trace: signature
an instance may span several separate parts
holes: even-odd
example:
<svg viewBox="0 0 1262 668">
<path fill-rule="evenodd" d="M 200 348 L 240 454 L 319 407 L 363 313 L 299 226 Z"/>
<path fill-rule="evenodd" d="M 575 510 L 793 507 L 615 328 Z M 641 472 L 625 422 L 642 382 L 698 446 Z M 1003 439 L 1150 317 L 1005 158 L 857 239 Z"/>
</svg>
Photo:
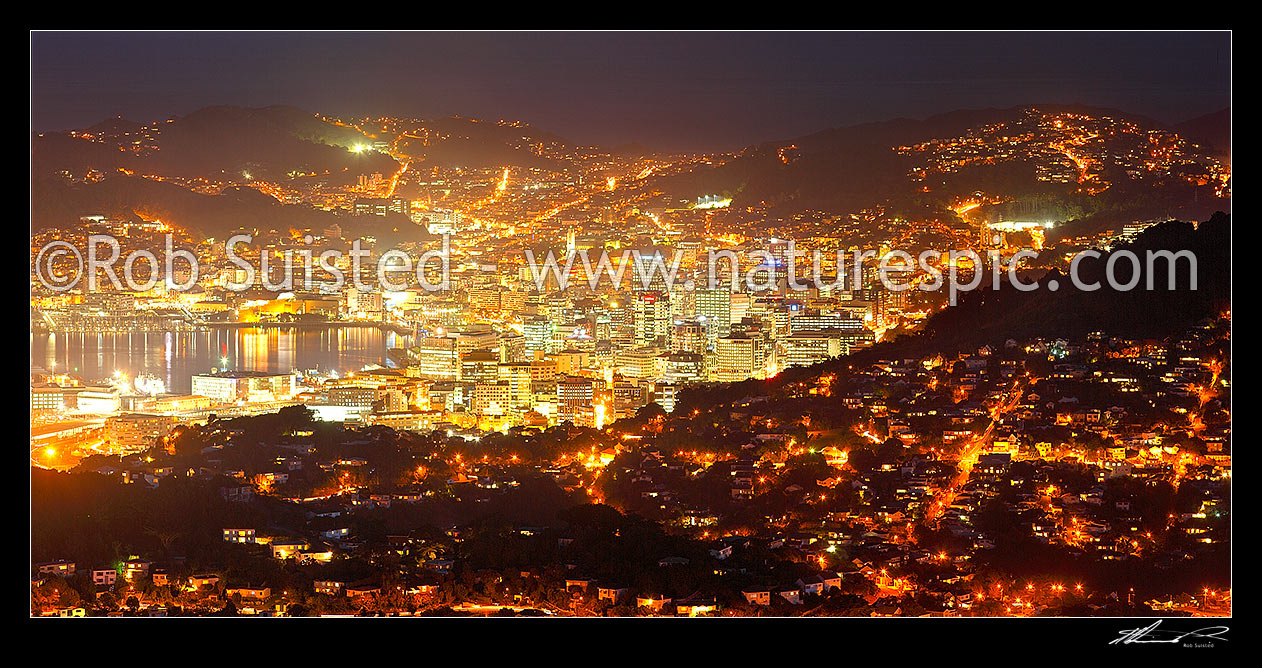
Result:
<svg viewBox="0 0 1262 668">
<path fill-rule="evenodd" d="M 1109 644 L 1177 644 L 1189 638 L 1194 639 L 1227 640 L 1223 635 L 1230 629 L 1225 626 L 1211 626 L 1192 631 L 1180 631 L 1160 630 L 1161 619 L 1146 627 L 1134 629 L 1123 630 L 1118 638 L 1113 639 Z"/>
</svg>

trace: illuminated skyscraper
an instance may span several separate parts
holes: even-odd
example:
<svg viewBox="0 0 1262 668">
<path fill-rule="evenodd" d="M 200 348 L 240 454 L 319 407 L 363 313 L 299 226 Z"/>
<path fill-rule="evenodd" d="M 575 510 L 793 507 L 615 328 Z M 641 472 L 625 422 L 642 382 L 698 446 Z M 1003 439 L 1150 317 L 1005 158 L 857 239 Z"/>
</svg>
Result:
<svg viewBox="0 0 1262 668">
<path fill-rule="evenodd" d="M 732 294 L 728 287 L 720 285 L 713 289 L 702 286 L 695 291 L 695 312 L 700 322 L 704 325 L 708 347 L 713 347 L 718 339 L 727 336 L 730 332 L 731 318 Z"/>
<path fill-rule="evenodd" d="M 557 424 L 569 421 L 577 426 L 590 427 L 594 426 L 595 416 L 595 409 L 593 403 L 595 389 L 593 380 L 586 378 L 574 376 L 568 376 L 558 380 L 556 385 L 557 399 Z"/>
<path fill-rule="evenodd" d="M 670 316 L 670 305 L 664 294 L 656 291 L 638 293 L 633 303 L 633 312 L 635 332 L 634 339 L 636 345 L 648 346 L 660 343 L 664 344 L 669 340 L 671 323 Z"/>
</svg>

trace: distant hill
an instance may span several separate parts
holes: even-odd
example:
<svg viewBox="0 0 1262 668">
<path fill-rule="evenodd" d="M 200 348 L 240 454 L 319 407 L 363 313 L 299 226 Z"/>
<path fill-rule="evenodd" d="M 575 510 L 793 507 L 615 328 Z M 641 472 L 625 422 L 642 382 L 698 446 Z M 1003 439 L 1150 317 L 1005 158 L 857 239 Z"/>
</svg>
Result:
<svg viewBox="0 0 1262 668">
<path fill-rule="evenodd" d="M 86 129 L 85 132 L 95 135 L 110 135 L 115 136 L 140 131 L 143 126 L 141 123 L 125 119 L 120 116 L 114 118 L 105 120 Z"/>
<path fill-rule="evenodd" d="M 236 107 L 213 107 L 201 110 L 163 126 L 158 141 L 160 149 L 147 159 L 159 173 L 194 175 L 236 174 L 248 170 L 257 178 L 281 180 L 291 171 L 325 173 L 340 182 L 351 182 L 360 174 L 377 172 L 389 174 L 398 169 L 397 163 L 387 156 L 375 152 L 355 153 L 348 148 L 368 141 L 359 131 L 324 122 L 313 115 L 293 107 L 274 106 L 260 109 L 248 109 Z"/>
<path fill-rule="evenodd" d="M 100 214 L 119 219 L 160 219 L 208 237 L 224 238 L 238 228 L 285 232 L 290 229 L 322 230 L 335 223 L 357 235 L 374 236 L 385 241 L 421 241 L 429 238 L 427 231 L 401 214 L 353 217 L 303 206 L 282 204 L 270 196 L 250 188 L 229 188 L 217 195 L 200 194 L 174 184 L 115 173 L 98 182 L 71 184 L 57 177 L 40 177 L 32 181 L 32 228 L 43 229 L 78 220 L 80 216 Z"/>
<path fill-rule="evenodd" d="M 402 164 L 383 152 L 351 150 L 383 141 L 390 142 L 403 158 L 446 167 L 493 167 L 516 166 L 564 169 L 570 154 L 567 140 L 520 123 L 452 117 L 421 121 L 418 133 L 399 137 L 387 134 L 376 135 L 287 105 L 253 108 L 214 106 L 163 122 L 144 124 L 116 117 L 75 132 L 54 132 L 35 135 L 32 144 L 32 226 L 38 229 L 77 221 L 79 216 L 97 214 L 155 216 L 212 236 L 240 226 L 280 230 L 309 227 L 305 221 L 320 221 L 335 214 L 281 204 L 248 189 L 207 197 L 172 184 L 134 179 L 129 174 L 243 183 L 251 179 L 284 184 L 288 180 L 344 186 L 354 183 L 360 175 L 378 173 L 387 176 L 398 171 Z M 406 229 L 411 223 L 400 217 L 388 229 Z"/>
<path fill-rule="evenodd" d="M 939 146 L 967 145 L 994 127 L 1013 127 L 1011 140 L 1034 143 L 1032 151 L 1048 163 L 1066 148 L 1025 136 L 1026 129 L 1015 129 L 1032 108 L 1046 114 L 1071 114 L 1129 122 L 1142 130 L 1170 130 L 1154 120 L 1116 110 L 1075 105 L 1040 105 L 995 109 L 960 110 L 920 120 L 902 119 L 829 129 L 796 138 L 769 142 L 744 149 L 736 158 L 711 169 L 658 179 L 656 186 L 679 199 L 692 199 L 703 194 L 726 194 L 733 197 L 733 209 L 762 204 L 778 215 L 808 209 L 847 213 L 878 204 L 913 207 L 931 206 L 944 211 L 951 202 L 968 198 L 978 191 L 1008 198 L 1007 211 L 996 211 L 1006 218 L 1028 214 L 1063 221 L 1105 212 L 1112 218 L 1127 220 L 1161 217 L 1203 218 L 1227 205 L 1213 195 L 1211 186 L 1195 193 L 1196 186 L 1175 176 L 1162 179 L 1142 172 L 1137 178 L 1124 171 L 1115 154 L 1128 154 L 1132 163 L 1142 164 L 1143 133 L 1122 136 L 1094 136 L 1092 150 L 1111 186 L 1100 193 L 1082 193 L 1077 184 L 1036 178 L 1038 163 L 1027 157 L 975 160 L 949 172 L 932 172 L 918 181 L 910 175 L 927 167 L 927 157 Z M 930 148 L 920 153 L 895 149 L 919 144 Z M 1067 155 L 1061 156 L 1066 172 L 1074 168 Z"/>
<path fill-rule="evenodd" d="M 247 172 L 258 178 L 283 181 L 292 172 L 313 173 L 337 183 L 351 183 L 360 174 L 378 172 L 388 175 L 399 168 L 391 157 L 375 152 L 353 153 L 349 147 L 370 141 L 355 129 L 334 125 L 300 109 L 281 105 L 255 109 L 229 106 L 208 107 L 188 115 L 145 126 L 117 119 L 101 123 L 76 134 L 92 136 L 88 139 L 68 133 L 44 133 L 33 140 L 33 166 L 36 176 L 67 170 L 78 175 L 90 168 L 107 173 L 123 168 L 137 173 L 217 179 L 238 179 Z"/>
<path fill-rule="evenodd" d="M 741 207 L 762 202 L 784 209 L 818 208 L 827 210 L 850 211 L 871 205 L 880 193 L 906 189 L 911 161 L 894 154 L 891 147 L 938 135 L 949 135 L 966 129 L 971 125 L 1001 118 L 1003 113 L 998 110 L 959 112 L 921 121 L 902 119 L 830 129 L 793 139 L 767 142 L 743 150 L 737 158 L 712 169 L 659 180 L 663 189 L 688 199 L 707 193 L 734 195 L 733 207 Z M 795 158 L 787 164 L 780 154 L 780 149 L 794 147 Z"/>
<path fill-rule="evenodd" d="M 613 155 L 632 158 L 639 158 L 651 155 L 654 151 L 637 141 L 612 147 L 608 151 Z"/>
<path fill-rule="evenodd" d="M 1173 128 L 1176 132 L 1201 145 L 1213 150 L 1215 153 L 1229 158 L 1231 145 L 1231 111 L 1229 107 L 1212 113 L 1201 116 L 1176 124 Z"/>
<path fill-rule="evenodd" d="M 404 134 L 398 145 L 398 151 L 414 159 L 423 160 L 426 164 L 446 167 L 491 168 L 514 166 L 559 169 L 565 166 L 561 156 L 568 156 L 571 144 L 566 140 L 523 123 L 486 121 L 457 116 L 417 121 L 424 130 L 424 134 Z"/>
<path fill-rule="evenodd" d="M 705 194 L 731 195 L 733 209 L 759 205 L 778 215 L 811 209 L 847 214 L 878 204 L 896 211 L 931 212 L 953 219 L 952 203 L 983 194 L 999 197 L 970 214 L 989 218 L 1076 221 L 1057 229 L 1054 234 L 1078 234 L 1133 220 L 1172 219 L 1198 220 L 1230 207 L 1229 190 L 1205 174 L 1230 146 L 1229 109 L 1174 127 L 1202 153 L 1167 170 L 1144 171 L 1147 137 L 1172 130 L 1152 120 L 1116 110 L 1064 105 L 1036 107 L 1039 113 L 1115 119 L 1133 124 L 1140 132 L 1094 134 L 1081 149 L 1098 162 L 1104 187 L 1091 189 L 1076 181 L 1073 150 L 1026 128 L 1034 108 L 960 110 L 920 120 L 900 119 L 824 130 L 797 138 L 763 142 L 716 166 L 678 175 L 655 177 L 653 186 L 674 199 L 692 199 Z M 32 138 L 32 186 L 37 195 L 32 222 L 37 228 L 68 221 L 64 215 L 100 213 L 92 207 L 135 211 L 145 208 L 182 211 L 206 231 L 222 230 L 222 202 L 183 197 L 163 188 L 142 188 L 120 178 L 127 173 L 242 183 L 246 177 L 280 183 L 290 179 L 349 185 L 361 174 L 392 174 L 401 166 L 393 157 L 376 151 L 353 151 L 354 146 L 388 142 L 399 159 L 446 167 L 495 168 L 511 166 L 560 170 L 573 167 L 578 152 L 566 139 L 523 123 L 451 117 L 402 123 L 411 129 L 356 128 L 289 106 L 254 108 L 215 106 L 163 122 L 144 124 L 116 117 L 74 133 L 43 133 Z M 272 215 L 273 204 L 253 199 L 233 204 L 234 214 L 255 221 Z M 946 148 L 976 145 L 992 155 L 971 160 L 966 150 L 955 167 Z M 1015 135 L 1010 141 L 1022 147 L 1015 157 L 993 154 L 1006 143 L 1005 127 Z M 636 155 L 643 147 L 632 145 L 615 149 L 619 154 Z M 1050 166 L 1063 172 L 1057 180 L 1039 172 Z M 39 181 L 48 178 L 67 180 L 60 189 Z M 194 213 L 203 204 L 213 209 Z"/>
<path fill-rule="evenodd" d="M 248 178 L 280 182 L 290 179 L 312 179 L 340 185 L 352 183 L 362 174 L 392 174 L 401 166 L 387 155 L 371 151 L 354 152 L 351 147 L 371 142 L 360 130 L 331 123 L 298 108 L 279 105 L 257 109 L 217 105 L 161 123 L 145 125 L 119 118 L 107 120 L 80 131 L 36 135 L 32 150 L 32 228 L 39 229 L 76 222 L 80 216 L 102 214 L 124 218 L 163 219 L 207 236 L 220 236 L 239 227 L 263 230 L 320 229 L 345 217 L 303 206 L 287 206 L 251 188 L 229 188 L 219 195 L 203 195 L 172 183 L 140 178 L 144 175 L 245 183 Z M 366 233 L 427 235 L 404 216 L 396 215 L 364 221 L 355 228 Z M 95 179 L 83 178 L 94 171 Z"/>
</svg>

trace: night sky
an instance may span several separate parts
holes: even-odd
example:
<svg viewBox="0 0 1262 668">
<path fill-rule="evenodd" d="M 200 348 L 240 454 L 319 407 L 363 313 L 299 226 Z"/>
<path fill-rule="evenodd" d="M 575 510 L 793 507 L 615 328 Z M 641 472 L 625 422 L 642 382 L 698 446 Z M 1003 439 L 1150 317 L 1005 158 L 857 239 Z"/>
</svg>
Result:
<svg viewBox="0 0 1262 668">
<path fill-rule="evenodd" d="M 331 115 L 462 116 L 521 120 L 576 142 L 615 145 L 637 141 L 653 149 L 724 150 L 766 140 L 789 138 L 829 127 L 901 117 L 921 118 L 948 110 L 1039 103 L 1080 103 L 1115 108 L 1173 123 L 1230 106 L 1230 33 L 884 33 L 32 33 L 32 131 L 79 129 L 116 115 L 144 123 L 218 104 L 253 106 L 288 104 Z"/>
</svg>

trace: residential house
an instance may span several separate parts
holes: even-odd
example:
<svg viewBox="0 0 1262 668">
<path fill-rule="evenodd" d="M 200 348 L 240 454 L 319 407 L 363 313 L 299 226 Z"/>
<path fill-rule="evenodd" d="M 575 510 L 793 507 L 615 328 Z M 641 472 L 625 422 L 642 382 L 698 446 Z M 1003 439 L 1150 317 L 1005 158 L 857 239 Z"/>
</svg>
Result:
<svg viewBox="0 0 1262 668">
<path fill-rule="evenodd" d="M 345 589 L 345 583 L 341 581 L 329 580 L 316 580 L 312 583 L 315 593 L 331 596 L 337 596 Z"/>
<path fill-rule="evenodd" d="M 712 597 L 705 597 L 697 595 L 693 595 L 675 602 L 676 615 L 680 616 L 695 617 L 708 615 L 718 611 L 718 606 L 716 600 Z"/>
<path fill-rule="evenodd" d="M 795 585 L 777 588 L 776 593 L 782 598 L 792 604 L 797 605 L 802 604 L 802 591 L 800 587 Z"/>
<path fill-rule="evenodd" d="M 672 602 L 671 598 L 656 594 L 642 594 L 636 597 L 637 608 L 646 608 L 655 613 L 659 613 L 668 605 Z"/>
<path fill-rule="evenodd" d="M 252 528 L 225 528 L 223 531 L 223 541 L 233 543 L 255 543 L 255 537 L 256 531 Z"/>
<path fill-rule="evenodd" d="M 225 594 L 230 600 L 238 595 L 244 601 L 263 601 L 271 597 L 271 588 L 263 586 L 243 586 L 228 588 L 225 590 Z"/>
<path fill-rule="evenodd" d="M 99 588 L 106 588 L 114 586 L 117 579 L 118 574 L 116 570 L 112 568 L 104 568 L 102 569 L 92 569 L 92 577 L 93 583 Z"/>
<path fill-rule="evenodd" d="M 136 582 L 148 576 L 151 566 L 151 562 L 143 559 L 132 559 L 125 562 L 123 574 L 124 579 L 129 582 Z"/>
<path fill-rule="evenodd" d="M 58 561 L 45 562 L 37 564 L 38 573 L 55 575 L 63 577 L 68 577 L 75 573 L 75 562 L 66 560 L 56 560 Z"/>
<path fill-rule="evenodd" d="M 189 577 L 189 587 L 197 592 L 207 587 L 215 587 L 220 581 L 220 576 L 212 574 L 201 574 L 199 575 L 193 575 Z"/>
<path fill-rule="evenodd" d="M 381 590 L 380 585 L 370 584 L 362 584 L 360 585 L 350 585 L 345 587 L 345 592 L 348 597 L 353 598 L 364 596 L 380 594 Z"/>
<path fill-rule="evenodd" d="M 302 539 L 292 538 L 276 539 L 271 542 L 271 549 L 273 557 L 281 560 L 298 557 L 300 552 L 309 548 L 308 542 Z"/>
<path fill-rule="evenodd" d="M 629 595 L 629 589 L 622 587 L 597 587 L 597 601 L 608 601 L 615 606 L 620 603 Z"/>
<path fill-rule="evenodd" d="M 742 590 L 742 593 L 747 603 L 751 605 L 768 606 L 771 604 L 771 591 L 767 588 L 755 588 L 751 589 Z"/>
</svg>

